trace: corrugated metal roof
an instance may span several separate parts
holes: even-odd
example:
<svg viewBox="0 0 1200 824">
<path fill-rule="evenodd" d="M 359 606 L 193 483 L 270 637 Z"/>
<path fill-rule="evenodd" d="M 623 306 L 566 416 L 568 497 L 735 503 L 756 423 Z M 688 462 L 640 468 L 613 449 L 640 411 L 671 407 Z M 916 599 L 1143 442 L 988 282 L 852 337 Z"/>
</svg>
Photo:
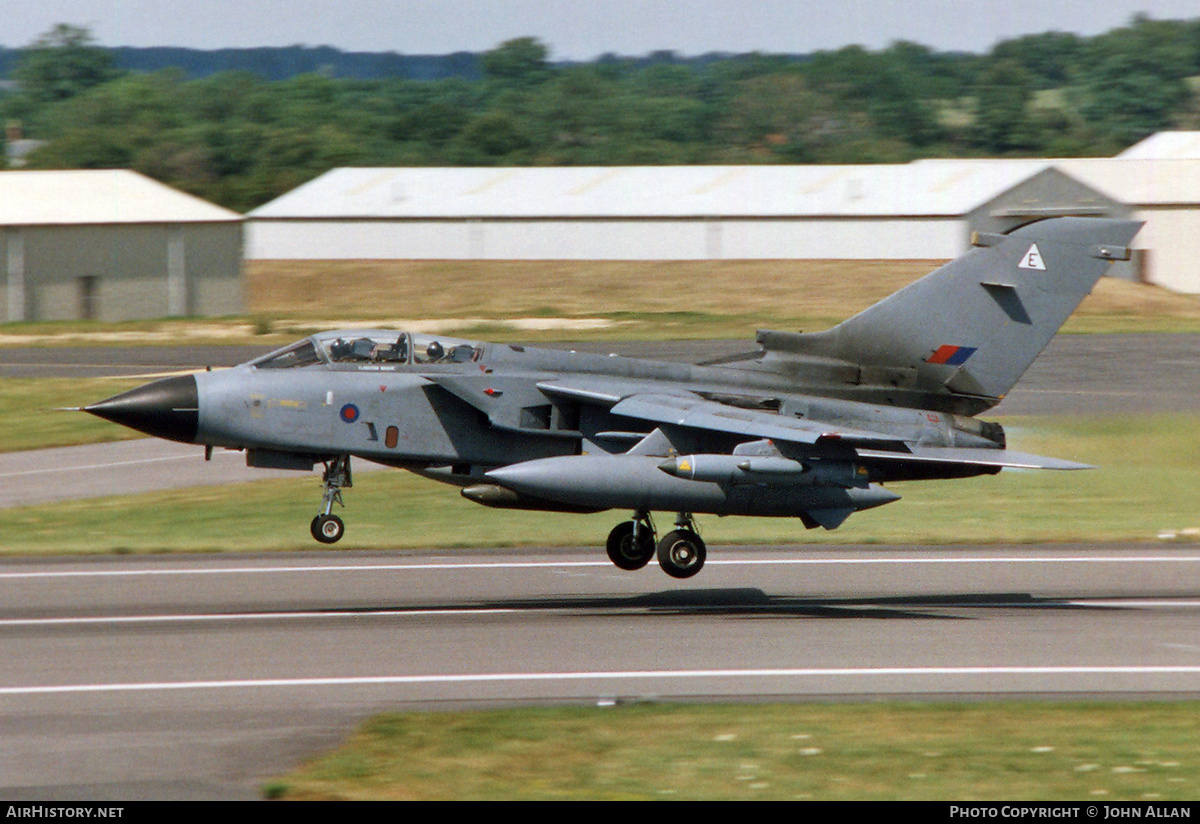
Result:
<svg viewBox="0 0 1200 824">
<path fill-rule="evenodd" d="M 1165 131 L 1151 135 L 1117 155 L 1121 159 L 1200 159 L 1200 131 Z"/>
<path fill-rule="evenodd" d="M 662 217 L 901 216 L 961 216 L 1050 165 L 1041 160 L 965 161 L 914 162 L 901 165 L 782 166 L 557 167 L 488 168 L 338 168 L 249 213 L 250 219 L 577 217 L 581 218 Z"/>
<path fill-rule="evenodd" d="M 225 222 L 242 220 L 241 215 L 167 186 L 137 173 L 126 170 L 75 170 L 71 171 L 0 171 L 0 226 L 167 223 L 184 222 Z"/>
<path fill-rule="evenodd" d="M 1062 160 L 1055 165 L 1063 172 L 1106 195 L 1131 206 L 1200 205 L 1200 159 L 1159 159 L 1091 158 Z"/>
</svg>

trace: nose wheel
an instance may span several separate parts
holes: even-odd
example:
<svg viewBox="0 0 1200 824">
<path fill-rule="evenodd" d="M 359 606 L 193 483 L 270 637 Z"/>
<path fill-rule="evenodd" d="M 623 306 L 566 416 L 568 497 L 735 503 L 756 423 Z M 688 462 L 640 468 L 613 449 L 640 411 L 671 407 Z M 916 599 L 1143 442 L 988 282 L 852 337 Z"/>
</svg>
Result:
<svg viewBox="0 0 1200 824">
<path fill-rule="evenodd" d="M 315 540 L 327 544 L 333 544 L 341 539 L 345 530 L 344 522 L 337 516 L 330 513 L 334 503 L 344 507 L 341 490 L 352 487 L 352 480 L 349 455 L 342 455 L 326 463 L 323 478 L 323 488 L 322 511 L 311 522 L 310 531 Z"/>
<path fill-rule="evenodd" d="M 338 516 L 329 514 L 315 516 L 310 525 L 310 531 L 313 537 L 319 542 L 329 544 L 337 542 L 344 533 L 344 523 Z"/>
</svg>

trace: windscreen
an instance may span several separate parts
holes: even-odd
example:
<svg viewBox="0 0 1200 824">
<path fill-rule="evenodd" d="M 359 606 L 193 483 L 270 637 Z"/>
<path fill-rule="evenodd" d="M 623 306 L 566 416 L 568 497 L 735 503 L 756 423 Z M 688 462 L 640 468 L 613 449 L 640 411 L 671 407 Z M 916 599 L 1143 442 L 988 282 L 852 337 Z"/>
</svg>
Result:
<svg viewBox="0 0 1200 824">
<path fill-rule="evenodd" d="M 309 339 L 305 339 L 275 352 L 271 353 L 256 361 L 252 362 L 253 366 L 260 369 L 299 368 L 323 362 L 322 361 L 313 342 Z"/>
</svg>

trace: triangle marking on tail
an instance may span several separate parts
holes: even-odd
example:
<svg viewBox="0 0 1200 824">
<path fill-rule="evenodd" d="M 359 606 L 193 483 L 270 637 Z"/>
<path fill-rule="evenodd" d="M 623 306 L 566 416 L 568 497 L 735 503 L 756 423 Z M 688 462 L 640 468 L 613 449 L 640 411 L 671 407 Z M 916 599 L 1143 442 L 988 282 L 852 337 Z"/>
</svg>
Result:
<svg viewBox="0 0 1200 824">
<path fill-rule="evenodd" d="M 1036 243 L 1032 243 L 1018 265 L 1019 268 L 1034 270 L 1046 271 L 1046 267 Z"/>
</svg>

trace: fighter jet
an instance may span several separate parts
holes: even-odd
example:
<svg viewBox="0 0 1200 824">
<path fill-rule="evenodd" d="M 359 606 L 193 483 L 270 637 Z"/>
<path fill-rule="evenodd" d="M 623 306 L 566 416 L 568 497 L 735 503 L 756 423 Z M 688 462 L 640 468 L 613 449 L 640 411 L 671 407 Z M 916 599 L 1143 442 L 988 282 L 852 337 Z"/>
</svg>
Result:
<svg viewBox="0 0 1200 824">
<path fill-rule="evenodd" d="M 335 543 L 346 529 L 332 507 L 352 485 L 352 456 L 459 486 L 465 499 L 490 507 L 563 512 L 630 511 L 607 535 L 607 555 L 622 570 L 640 570 L 654 557 L 668 576 L 694 576 L 706 561 L 694 514 L 794 517 L 806 528 L 836 529 L 852 514 L 900 499 L 887 485 L 907 480 L 954 479 L 999 472 L 1004 468 L 1082 469 L 1083 464 L 1008 451 L 1002 426 L 974 417 L 1000 402 L 1114 260 L 1126 260 L 1140 222 L 1096 218 L 1052 218 L 1025 225 L 1006 234 L 975 234 L 969 252 L 832 329 L 813 333 L 759 331 L 756 352 L 695 365 L 462 340 L 396 330 L 343 330 L 320 333 L 232 369 L 165 378 L 84 408 L 88 412 L 157 437 L 213 448 L 244 450 L 248 466 L 309 471 L 323 464 L 323 499 L 309 530 L 318 542 Z M 658 538 L 652 512 L 675 513 L 674 527 Z"/>
</svg>

